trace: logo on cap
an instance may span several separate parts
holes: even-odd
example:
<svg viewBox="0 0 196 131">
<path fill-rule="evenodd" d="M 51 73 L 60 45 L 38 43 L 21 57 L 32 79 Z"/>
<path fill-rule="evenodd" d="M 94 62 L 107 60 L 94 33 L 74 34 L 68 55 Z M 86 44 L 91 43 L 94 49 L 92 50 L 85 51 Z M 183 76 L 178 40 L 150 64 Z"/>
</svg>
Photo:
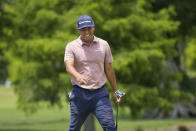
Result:
<svg viewBox="0 0 196 131">
<path fill-rule="evenodd" d="M 80 24 L 87 23 L 91 23 L 91 21 L 87 20 L 88 21 L 82 21 L 78 23 Z"/>
</svg>

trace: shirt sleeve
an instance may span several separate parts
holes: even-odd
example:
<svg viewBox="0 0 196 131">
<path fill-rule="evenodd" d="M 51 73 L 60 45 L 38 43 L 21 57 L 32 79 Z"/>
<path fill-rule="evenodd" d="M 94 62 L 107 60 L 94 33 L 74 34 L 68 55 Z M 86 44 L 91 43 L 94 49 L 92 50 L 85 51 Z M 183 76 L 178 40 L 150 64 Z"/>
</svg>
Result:
<svg viewBox="0 0 196 131">
<path fill-rule="evenodd" d="M 72 49 L 70 45 L 71 44 L 68 44 L 65 49 L 64 62 L 69 60 L 74 61 L 74 54 Z"/>
<path fill-rule="evenodd" d="M 106 48 L 105 52 L 106 50 L 105 55 L 105 61 L 103 62 L 108 63 L 112 63 L 113 61 L 112 53 L 111 52 L 110 47 L 108 43 L 106 43 L 105 48 Z"/>
</svg>

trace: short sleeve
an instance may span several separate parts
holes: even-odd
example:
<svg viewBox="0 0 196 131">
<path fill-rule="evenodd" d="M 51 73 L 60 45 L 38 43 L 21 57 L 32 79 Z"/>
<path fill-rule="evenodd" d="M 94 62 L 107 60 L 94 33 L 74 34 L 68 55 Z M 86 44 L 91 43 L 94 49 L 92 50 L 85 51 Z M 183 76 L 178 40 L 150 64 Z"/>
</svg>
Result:
<svg viewBox="0 0 196 131">
<path fill-rule="evenodd" d="M 70 44 L 68 44 L 65 49 L 64 62 L 69 60 L 74 61 L 74 53 L 73 52 Z"/>
<path fill-rule="evenodd" d="M 111 52 L 110 47 L 108 43 L 106 43 L 105 46 L 105 52 L 106 50 L 105 55 L 105 61 L 103 62 L 108 63 L 112 63 L 113 61 L 112 53 Z"/>
</svg>

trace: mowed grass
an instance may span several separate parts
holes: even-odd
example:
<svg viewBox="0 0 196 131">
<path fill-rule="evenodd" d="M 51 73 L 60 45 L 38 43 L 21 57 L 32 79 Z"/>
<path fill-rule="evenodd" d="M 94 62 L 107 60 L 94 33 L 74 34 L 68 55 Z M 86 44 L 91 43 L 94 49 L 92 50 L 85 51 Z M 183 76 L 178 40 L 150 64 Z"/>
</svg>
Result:
<svg viewBox="0 0 196 131">
<path fill-rule="evenodd" d="M 16 103 L 17 99 L 17 97 L 13 92 L 11 88 L 0 88 L 0 130 L 4 131 L 5 130 L 21 131 L 30 130 L 65 130 L 68 125 L 69 117 L 69 108 L 68 104 L 64 103 L 63 104 L 64 108 L 60 109 L 58 107 L 52 108 L 42 108 L 36 112 L 36 113 L 29 116 L 26 116 L 23 111 L 17 109 Z"/>
<path fill-rule="evenodd" d="M 10 88 L 0 87 L 0 131 L 66 131 L 68 127 L 70 116 L 69 104 L 65 102 L 63 104 L 63 108 L 59 109 L 58 107 L 50 108 L 46 108 L 46 107 L 39 109 L 36 113 L 26 117 L 23 111 L 17 109 L 16 100 L 17 102 L 17 97 L 13 92 L 12 88 Z M 166 120 L 130 120 L 129 117 L 129 113 L 128 109 L 120 109 L 119 112 L 120 115 L 119 120 L 119 131 L 133 131 L 139 127 L 141 128 L 149 131 L 160 128 L 168 128 L 175 125 L 179 125 L 186 122 L 196 122 L 196 120 L 194 119 L 188 119 Z M 102 131 L 102 129 L 99 124 L 97 120 L 96 121 L 96 130 L 98 131 Z"/>
</svg>

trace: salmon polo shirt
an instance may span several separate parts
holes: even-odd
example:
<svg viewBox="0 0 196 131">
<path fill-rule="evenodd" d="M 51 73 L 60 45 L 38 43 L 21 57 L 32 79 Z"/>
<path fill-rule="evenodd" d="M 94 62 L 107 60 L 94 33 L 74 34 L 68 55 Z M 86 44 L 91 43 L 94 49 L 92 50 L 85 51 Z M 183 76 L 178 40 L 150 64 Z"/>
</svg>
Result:
<svg viewBox="0 0 196 131">
<path fill-rule="evenodd" d="M 71 79 L 72 85 L 77 85 L 83 88 L 88 89 L 97 89 L 101 87 L 105 84 L 106 80 L 106 76 L 104 70 L 104 63 L 109 63 L 113 62 L 113 59 L 110 48 L 107 42 L 106 41 L 94 36 L 93 44 L 92 42 L 89 46 L 88 44 L 83 43 L 80 37 L 77 39 L 67 44 L 66 48 L 65 49 L 64 62 L 67 61 L 74 61 L 74 66 L 77 71 L 78 72 L 87 78 L 87 84 L 80 85 L 76 80 L 75 78 L 71 76 Z"/>
</svg>

